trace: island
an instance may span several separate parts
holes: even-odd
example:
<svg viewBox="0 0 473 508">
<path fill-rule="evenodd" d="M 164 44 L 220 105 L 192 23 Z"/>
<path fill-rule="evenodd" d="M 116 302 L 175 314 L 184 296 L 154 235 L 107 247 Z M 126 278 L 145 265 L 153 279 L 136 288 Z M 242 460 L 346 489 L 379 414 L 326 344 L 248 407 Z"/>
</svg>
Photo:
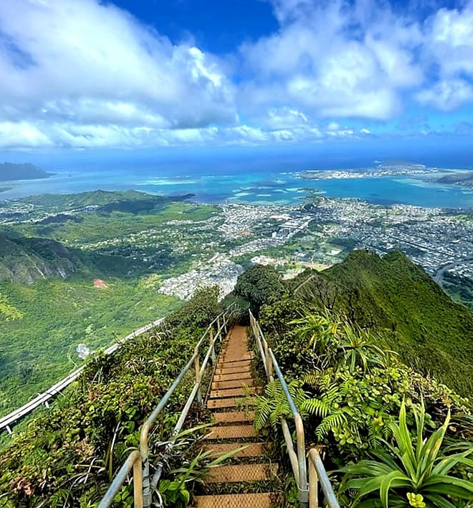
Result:
<svg viewBox="0 0 473 508">
<path fill-rule="evenodd" d="M 435 180 L 435 183 L 442 184 L 456 185 L 466 187 L 473 188 L 473 171 L 469 170 L 464 170 L 460 172 L 455 171 L 454 173 L 447 175 L 443 176 L 440 178 Z"/>
<path fill-rule="evenodd" d="M 0 164 L 0 182 L 9 181 L 23 180 L 42 179 L 51 177 L 54 174 L 41 169 L 30 163 L 15 163 L 5 162 Z"/>
<path fill-rule="evenodd" d="M 424 175 L 434 173 L 440 171 L 436 168 L 429 168 L 422 164 L 408 163 L 402 163 L 398 161 L 381 164 L 373 168 L 366 168 L 335 170 L 309 170 L 300 173 L 296 176 L 303 179 L 314 180 L 346 179 L 357 178 L 371 178 L 384 177 L 407 176 Z"/>
</svg>

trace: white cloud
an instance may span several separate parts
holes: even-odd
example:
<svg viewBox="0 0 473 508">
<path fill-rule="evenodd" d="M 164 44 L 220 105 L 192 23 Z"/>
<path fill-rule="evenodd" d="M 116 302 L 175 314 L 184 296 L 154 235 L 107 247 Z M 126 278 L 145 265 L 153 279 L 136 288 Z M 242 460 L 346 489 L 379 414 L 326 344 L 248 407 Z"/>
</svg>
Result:
<svg viewBox="0 0 473 508">
<path fill-rule="evenodd" d="M 0 4 L 0 114 L 2 119 L 12 121 L 37 120 L 124 125 L 147 125 L 172 128 L 199 127 L 213 122 L 233 123 L 237 117 L 233 101 L 233 86 L 224 74 L 217 59 L 192 46 L 173 46 L 170 41 L 111 4 L 98 3 L 94 0 L 17 0 Z"/>
<path fill-rule="evenodd" d="M 319 117 L 362 117 L 382 120 L 391 118 L 401 110 L 401 89 L 419 85 L 424 78 L 413 57 L 413 51 L 420 42 L 420 30 L 418 24 L 394 15 L 388 7 L 381 7 L 373 2 L 359 2 L 352 6 L 340 1 L 319 3 L 307 0 L 273 0 L 276 17 L 281 23 L 280 31 L 253 44 L 243 44 L 241 51 L 243 59 L 252 71 L 254 78 L 248 80 L 242 92 L 243 104 L 250 108 L 273 102 L 289 107 L 300 108 Z"/>
<path fill-rule="evenodd" d="M 55 146 L 85 148 L 113 146 L 128 147 L 221 144 L 245 144 L 321 142 L 327 139 L 355 139 L 377 134 L 375 124 L 401 115 L 411 99 L 428 108 L 451 112 L 473 101 L 473 0 L 462 2 L 457 9 L 439 8 L 426 21 L 416 17 L 416 11 L 394 12 L 386 0 L 365 0 L 322 2 L 311 0 L 270 0 L 280 28 L 273 33 L 235 49 L 236 54 L 225 60 L 196 48 L 193 42 L 173 45 L 170 40 L 110 3 L 99 0 L 0 0 L 0 148 Z M 343 127 L 347 118 L 361 119 L 358 127 Z M 361 125 L 363 119 L 372 119 L 369 131 Z"/>
<path fill-rule="evenodd" d="M 424 51 L 426 58 L 439 67 L 441 76 L 445 77 L 458 76 L 458 74 L 465 73 L 473 78 L 473 2 L 469 1 L 462 9 L 450 9 L 442 8 L 431 17 L 426 25 L 426 29 Z"/>
<path fill-rule="evenodd" d="M 465 103 L 473 101 L 473 86 L 464 80 L 458 79 L 452 79 L 438 82 L 430 88 L 422 91 L 417 94 L 417 99 L 421 104 L 434 107 L 443 111 L 452 111 Z"/>
</svg>

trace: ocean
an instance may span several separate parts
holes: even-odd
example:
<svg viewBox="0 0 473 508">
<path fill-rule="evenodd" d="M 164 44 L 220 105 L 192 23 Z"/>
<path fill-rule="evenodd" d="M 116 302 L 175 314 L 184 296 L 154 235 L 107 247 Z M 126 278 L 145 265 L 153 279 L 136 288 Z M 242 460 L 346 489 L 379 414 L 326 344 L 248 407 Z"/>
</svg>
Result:
<svg viewBox="0 0 473 508">
<path fill-rule="evenodd" d="M 20 198 L 35 194 L 54 193 L 74 193 L 99 189 L 108 190 L 119 190 L 134 189 L 150 193 L 170 195 L 193 193 L 195 201 L 202 203 L 238 203 L 291 205 L 301 203 L 307 194 L 307 189 L 316 189 L 322 196 L 342 198 L 359 198 L 375 204 L 392 204 L 396 203 L 428 207 L 473 208 L 473 189 L 450 185 L 440 185 L 417 179 L 405 177 L 392 177 L 349 179 L 306 180 L 298 177 L 299 172 L 312 169 L 338 169 L 372 167 L 376 165 L 374 159 L 362 158 L 348 162 L 346 160 L 327 163 L 315 163 L 308 158 L 265 156 L 234 158 L 207 157 L 195 160 L 188 156 L 178 159 L 155 159 L 150 156 L 134 158 L 131 153 L 121 157 L 117 155 L 107 160 L 90 157 L 71 160 L 58 159 L 31 161 L 39 166 L 56 174 L 48 179 L 10 182 L 0 182 L 0 187 L 12 187 L 8 191 L 0 193 L 0 200 Z"/>
</svg>

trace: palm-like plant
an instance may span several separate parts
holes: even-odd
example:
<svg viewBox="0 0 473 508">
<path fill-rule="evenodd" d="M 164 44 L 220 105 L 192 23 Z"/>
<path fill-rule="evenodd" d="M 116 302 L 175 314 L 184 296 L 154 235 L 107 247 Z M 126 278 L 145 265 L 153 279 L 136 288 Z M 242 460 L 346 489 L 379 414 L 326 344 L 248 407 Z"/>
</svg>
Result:
<svg viewBox="0 0 473 508">
<path fill-rule="evenodd" d="M 338 347 L 338 351 L 339 363 L 346 364 L 352 373 L 360 366 L 365 373 L 370 365 L 385 365 L 387 360 L 387 355 L 395 352 L 389 351 L 383 351 L 380 347 L 373 343 L 371 338 L 368 333 L 362 330 L 356 330 L 345 322 L 342 327 Z"/>
<path fill-rule="evenodd" d="M 353 489 L 358 492 L 352 507 L 367 508 L 403 508 L 407 507 L 430 508 L 465 508 L 473 506 L 473 483 L 450 474 L 455 467 L 461 465 L 473 471 L 473 461 L 469 458 L 473 453 L 473 443 L 461 443 L 453 447 L 442 447 L 446 431 L 450 421 L 450 412 L 446 418 L 444 424 L 428 438 L 424 438 L 425 422 L 425 411 L 423 407 L 420 412 L 415 412 L 416 430 L 414 439 L 408 431 L 405 403 L 401 407 L 398 424 L 392 423 L 391 428 L 395 445 L 383 440 L 384 448 L 376 450 L 371 454 L 378 460 L 364 460 L 339 470 L 345 473 L 341 489 L 345 491 Z"/>
</svg>

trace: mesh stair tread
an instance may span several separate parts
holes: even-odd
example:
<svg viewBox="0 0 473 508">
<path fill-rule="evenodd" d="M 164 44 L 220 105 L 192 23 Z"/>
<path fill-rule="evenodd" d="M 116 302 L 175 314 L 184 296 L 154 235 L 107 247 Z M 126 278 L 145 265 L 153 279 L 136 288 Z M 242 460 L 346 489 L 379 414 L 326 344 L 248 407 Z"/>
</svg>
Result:
<svg viewBox="0 0 473 508">
<path fill-rule="evenodd" d="M 255 493 L 253 494 L 235 494 L 203 496 L 197 496 L 195 508 L 270 508 L 272 505 L 272 493 Z"/>
<path fill-rule="evenodd" d="M 236 367 L 227 367 L 217 368 L 216 370 L 216 374 L 224 374 L 222 375 L 228 374 L 245 373 L 249 373 L 250 375 L 251 370 L 251 366 L 238 366 Z"/>
<path fill-rule="evenodd" d="M 227 465 L 219 466 L 211 470 L 211 471 L 205 478 L 205 483 L 228 483 L 251 482 L 270 480 L 274 474 L 277 474 L 278 468 L 278 463 L 272 463 L 270 464 L 249 464 Z"/>
<path fill-rule="evenodd" d="M 240 411 L 242 412 L 230 412 L 212 413 L 216 423 L 226 423 L 247 422 L 252 422 L 255 417 L 254 411 L 250 411 L 246 412 Z"/>
<path fill-rule="evenodd" d="M 230 360 L 224 359 L 226 360 L 220 361 L 217 364 L 217 368 L 230 368 L 243 367 L 247 367 L 251 366 L 251 360 L 235 359 L 237 360 Z"/>
<path fill-rule="evenodd" d="M 242 397 L 247 395 L 247 393 L 251 394 L 255 394 L 257 390 L 255 387 L 250 387 L 246 388 L 241 387 L 237 388 L 232 388 L 212 390 L 210 394 L 210 398 L 215 398 L 238 397 Z"/>
<path fill-rule="evenodd" d="M 212 382 L 212 390 L 219 390 L 233 388 L 241 388 L 243 384 L 244 384 L 249 387 L 253 387 L 254 383 L 253 379 L 244 380 L 238 379 L 235 380 L 223 381 Z"/>
<path fill-rule="evenodd" d="M 241 373 L 235 373 L 217 374 L 215 375 L 213 380 L 214 382 L 227 381 L 237 380 L 244 381 L 248 379 L 252 379 L 251 372 L 247 371 L 249 372 Z"/>
<path fill-rule="evenodd" d="M 264 443 L 242 443 L 234 442 L 236 443 L 212 444 L 204 445 L 203 449 L 207 451 L 210 450 L 216 454 L 227 453 L 242 447 L 244 446 L 246 447 L 231 456 L 234 457 L 258 457 L 264 454 L 265 449 L 269 447 L 272 444 L 268 442 Z"/>
<path fill-rule="evenodd" d="M 235 398 L 224 398 L 212 399 L 208 400 L 207 405 L 207 409 L 237 407 L 239 397 Z M 244 402 L 245 406 L 253 406 L 255 403 L 253 399 L 248 399 L 246 398 Z"/>
<path fill-rule="evenodd" d="M 252 424 L 247 424 L 245 425 L 236 425 L 224 426 L 212 427 L 210 431 L 206 437 L 206 439 L 210 440 L 223 439 L 231 439 L 246 438 L 257 437 L 257 434 Z"/>
</svg>

